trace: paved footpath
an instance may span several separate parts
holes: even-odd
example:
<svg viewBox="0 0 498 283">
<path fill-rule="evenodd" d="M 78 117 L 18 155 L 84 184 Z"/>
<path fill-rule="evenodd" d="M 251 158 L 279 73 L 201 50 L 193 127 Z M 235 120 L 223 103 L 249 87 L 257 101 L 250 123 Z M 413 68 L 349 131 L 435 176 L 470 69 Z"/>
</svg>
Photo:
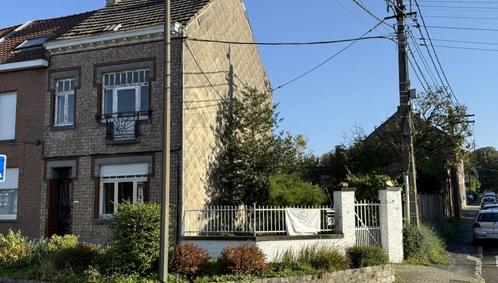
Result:
<svg viewBox="0 0 498 283">
<path fill-rule="evenodd" d="M 396 277 L 399 282 L 410 283 L 430 283 L 434 282 L 449 283 L 461 283 L 465 282 L 474 283 L 479 283 L 484 282 L 481 278 L 466 276 L 445 270 L 432 266 L 408 265 L 400 264 L 398 265 L 393 265 L 396 271 Z"/>
<path fill-rule="evenodd" d="M 473 244 L 472 227 L 473 219 L 478 210 L 478 207 L 470 207 L 462 212 L 462 218 L 458 221 L 456 229 L 448 246 L 449 253 L 449 265 L 435 265 L 429 266 L 407 265 L 395 265 L 397 276 L 401 282 L 412 283 L 419 283 L 446 282 L 450 283 L 459 282 L 484 282 L 481 276 L 481 271 L 487 282 L 496 282 L 492 280 L 487 279 L 493 276 L 485 276 L 495 270 L 487 269 L 484 265 L 484 261 L 481 265 L 482 249 Z M 498 279 L 498 276 L 494 278 Z"/>
</svg>

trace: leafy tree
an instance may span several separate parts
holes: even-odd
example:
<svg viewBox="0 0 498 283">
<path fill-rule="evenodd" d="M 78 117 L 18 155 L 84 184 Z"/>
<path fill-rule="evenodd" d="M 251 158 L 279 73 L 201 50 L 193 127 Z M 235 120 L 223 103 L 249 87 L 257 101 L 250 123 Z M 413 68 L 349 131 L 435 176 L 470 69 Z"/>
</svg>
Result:
<svg viewBox="0 0 498 283">
<path fill-rule="evenodd" d="M 218 115 L 218 121 L 216 131 L 218 153 L 209 170 L 209 186 L 212 202 L 219 205 L 250 204 L 256 203 L 261 204 L 267 203 L 269 196 L 270 176 L 279 173 L 299 172 L 303 176 L 309 175 L 307 168 L 312 167 L 315 161 L 305 153 L 306 142 L 302 136 L 293 136 L 288 133 L 273 134 L 280 120 L 276 110 L 277 106 L 272 103 L 270 94 L 249 88 L 234 97 L 229 97 L 222 101 Z"/>
<path fill-rule="evenodd" d="M 468 167 L 473 167 L 470 169 L 475 169 L 475 171 L 468 170 L 472 173 L 471 177 L 477 178 L 480 184 L 480 189 L 484 191 L 485 190 L 498 191 L 498 151 L 493 147 L 485 147 L 475 150 L 471 155 L 471 159 L 474 163 Z"/>
</svg>

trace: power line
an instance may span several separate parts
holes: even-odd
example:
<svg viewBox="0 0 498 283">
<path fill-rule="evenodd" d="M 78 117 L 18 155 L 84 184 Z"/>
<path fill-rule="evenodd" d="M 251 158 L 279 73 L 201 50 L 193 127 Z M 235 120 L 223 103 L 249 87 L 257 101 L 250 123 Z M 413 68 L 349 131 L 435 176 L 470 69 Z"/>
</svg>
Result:
<svg viewBox="0 0 498 283">
<path fill-rule="evenodd" d="M 329 62 L 356 43 L 359 40 L 356 40 L 351 42 L 346 46 L 337 52 L 320 63 L 307 71 L 284 83 L 271 90 L 275 91 L 293 83 L 298 80 L 306 76 L 321 67 Z M 362 38 L 374 30 L 385 21 L 380 21 L 380 22 L 366 32 L 361 36 L 358 38 Z"/>
<path fill-rule="evenodd" d="M 420 7 L 428 8 L 432 8 L 455 9 L 474 9 L 483 10 L 483 9 L 490 10 L 488 9 L 494 10 L 498 10 L 498 7 L 484 7 L 466 6 L 450 6 L 432 5 L 420 5 Z"/>
<path fill-rule="evenodd" d="M 390 37 L 384 36 L 370 36 L 368 37 L 360 37 L 347 39 L 331 40 L 320 41 L 300 42 L 248 42 L 232 41 L 212 39 L 205 39 L 189 37 L 185 37 L 186 40 L 198 42 L 218 43 L 222 44 L 243 45 L 250 45 L 273 46 L 291 46 L 314 45 L 326 45 L 342 43 L 360 41 L 358 40 L 381 39 L 385 39 Z"/>
<path fill-rule="evenodd" d="M 493 49 L 481 48 L 463 47 L 457 46 L 439 45 L 434 45 L 435 47 L 444 48 L 459 49 L 466 50 L 483 51 L 487 51 L 494 52 L 498 51 L 498 49 Z"/>
<path fill-rule="evenodd" d="M 419 66 L 414 57 L 412 52 L 411 51 L 409 47 L 408 49 L 410 52 L 410 54 L 413 58 L 413 61 L 415 61 L 415 65 L 419 71 L 421 76 L 422 76 L 422 81 L 421 78 L 414 67 L 414 65 L 412 61 L 408 56 L 408 58 L 410 65 L 416 76 L 419 82 L 422 86 L 425 92 L 427 93 L 428 91 L 427 87 L 424 85 L 424 81 L 427 86 L 428 84 L 424 76 L 423 75 L 422 71 Z"/>
<path fill-rule="evenodd" d="M 480 20 L 498 20 L 498 17 L 482 17 L 464 16 L 446 16 L 434 15 L 430 15 L 428 16 L 424 16 L 427 18 L 436 18 L 455 19 L 463 19 Z"/>
<path fill-rule="evenodd" d="M 460 1 L 442 0 L 419 0 L 420 3 L 446 3 L 469 4 L 498 4 L 498 1 Z"/>
<path fill-rule="evenodd" d="M 433 39 L 433 41 L 447 42 L 460 43 L 472 44 L 487 45 L 498 45 L 498 42 L 488 42 L 470 41 L 459 40 L 447 39 Z"/>
<path fill-rule="evenodd" d="M 415 49 L 419 56 L 422 60 L 422 62 L 426 70 L 427 71 L 432 82 L 434 87 L 437 88 L 438 88 L 437 80 L 435 78 L 434 74 L 432 70 L 429 66 L 429 64 L 426 59 L 423 53 L 420 49 L 418 41 L 415 38 L 411 30 L 412 29 L 408 29 L 409 35 L 414 43 Z"/>
<path fill-rule="evenodd" d="M 460 103 L 453 90 L 448 80 L 445 72 L 440 61 L 436 51 L 433 45 L 432 40 L 428 31 L 426 27 L 425 28 L 426 25 L 424 17 L 419 4 L 417 0 L 414 0 L 415 3 L 421 19 L 428 38 L 433 51 L 439 66 L 444 77 L 446 82 L 446 84 L 450 90 L 452 95 L 455 99 L 458 105 Z"/>
<path fill-rule="evenodd" d="M 425 28 L 439 29 L 443 29 L 462 30 L 466 30 L 481 31 L 485 31 L 498 32 L 498 29 L 486 28 L 467 27 L 461 27 L 447 26 L 443 26 L 425 25 L 425 24 L 421 26 Z"/>
<path fill-rule="evenodd" d="M 376 19 L 379 23 L 387 26 L 391 28 L 393 28 L 388 24 L 384 22 L 384 20 L 375 15 L 373 12 L 371 12 L 369 8 L 358 0 L 354 0 L 352 1 L 368 14 L 372 17 Z"/>
</svg>

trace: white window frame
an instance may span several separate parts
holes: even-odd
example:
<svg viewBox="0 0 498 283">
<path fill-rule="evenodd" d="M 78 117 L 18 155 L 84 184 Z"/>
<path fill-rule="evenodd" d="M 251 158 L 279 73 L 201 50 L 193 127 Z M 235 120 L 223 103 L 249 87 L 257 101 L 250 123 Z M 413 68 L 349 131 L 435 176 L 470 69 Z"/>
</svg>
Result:
<svg viewBox="0 0 498 283">
<path fill-rule="evenodd" d="M 134 70 L 112 73 L 107 73 L 103 74 L 102 79 L 103 84 L 102 95 L 102 103 L 101 107 L 103 115 L 108 115 L 117 113 L 121 113 L 118 110 L 118 91 L 123 90 L 127 90 L 131 89 L 135 90 L 135 112 L 139 112 L 142 111 L 141 106 L 142 87 L 149 87 L 150 83 L 149 83 L 147 78 L 149 71 L 148 69 L 140 69 L 138 70 Z M 111 75 L 114 81 L 118 75 L 120 79 L 124 76 L 128 82 L 128 76 L 133 77 L 138 71 L 138 82 L 133 83 L 133 78 L 130 83 L 111 84 L 110 79 Z M 106 91 L 112 90 L 112 105 L 112 113 L 106 113 L 105 111 Z M 140 118 L 141 120 L 149 118 L 147 116 L 141 115 Z M 140 75 L 143 75 L 144 80 L 142 82 L 140 79 Z M 150 109 L 150 100 L 149 96 L 149 107 Z M 149 95 L 150 97 L 150 88 L 149 90 Z"/>
<path fill-rule="evenodd" d="M 54 126 L 57 127 L 66 126 L 70 126 L 74 125 L 75 112 L 76 110 L 74 106 L 75 100 L 76 99 L 74 86 L 75 84 L 75 78 L 69 78 L 67 79 L 57 80 L 55 85 L 56 87 L 55 95 L 54 100 L 55 98 L 54 117 Z M 58 103 L 58 98 L 64 95 L 64 107 L 63 114 L 64 112 L 64 117 L 63 121 L 58 123 L 58 118 L 59 113 L 58 108 L 59 104 Z M 69 122 L 69 101 L 68 97 L 73 94 L 73 122 Z M 62 83 L 64 87 L 65 81 L 69 82 L 70 87 L 69 90 L 65 90 L 59 91 L 58 84 Z M 71 85 L 73 86 L 71 89 Z"/>
<path fill-rule="evenodd" d="M 14 97 L 13 99 L 14 103 L 13 107 L 10 105 L 8 105 L 11 110 L 11 114 L 13 114 L 13 117 L 6 117 L 9 118 L 13 118 L 13 119 L 10 124 L 3 121 L 3 125 L 4 126 L 0 125 L 0 130 L 3 131 L 0 136 L 0 141 L 9 140 L 14 140 L 16 139 L 17 131 L 16 126 L 17 128 L 17 111 L 18 97 L 16 92 L 8 92 L 4 93 L 0 93 L 0 97 L 12 96 Z M 6 135 L 5 132 L 9 133 L 9 135 Z M 1 111 L 2 107 L 0 104 L 0 109 Z M 7 113 L 9 113 L 8 111 L 7 109 Z M 0 118 L 2 118 L 1 115 Z M 7 126 L 10 125 L 10 127 Z"/>
<path fill-rule="evenodd" d="M 16 204 L 15 210 L 15 214 L 0 214 L 0 220 L 16 220 L 17 218 L 17 210 L 19 194 L 19 174 L 20 176 L 19 168 L 7 168 L 6 175 L 6 177 L 11 178 L 13 177 L 12 174 L 9 174 L 8 171 L 12 170 L 16 172 L 15 175 L 16 173 L 15 183 L 14 187 L 4 187 L 0 188 L 0 192 L 7 191 L 16 191 L 16 195 L 15 206 Z M 10 183 L 13 181 L 6 181 Z"/>
<path fill-rule="evenodd" d="M 99 194 L 99 218 L 112 218 L 114 214 L 118 212 L 118 195 L 119 197 L 118 184 L 120 183 L 124 183 L 128 182 L 133 183 L 133 188 L 132 203 L 137 203 L 138 201 L 137 196 L 138 198 L 138 183 L 143 182 L 147 183 L 149 179 L 145 176 L 125 176 L 121 177 L 103 177 L 101 178 Z M 104 214 L 104 184 L 113 182 L 114 186 L 113 207 L 113 214 L 108 214 Z"/>
</svg>

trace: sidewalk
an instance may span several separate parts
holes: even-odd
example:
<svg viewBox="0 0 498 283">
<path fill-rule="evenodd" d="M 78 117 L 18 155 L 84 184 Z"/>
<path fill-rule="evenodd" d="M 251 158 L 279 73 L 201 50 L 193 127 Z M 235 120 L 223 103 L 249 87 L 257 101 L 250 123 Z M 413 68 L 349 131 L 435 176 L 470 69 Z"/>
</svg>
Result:
<svg viewBox="0 0 498 283">
<path fill-rule="evenodd" d="M 461 283 L 465 282 L 474 283 L 480 283 L 485 281 L 480 278 L 462 275 L 457 273 L 448 271 L 432 266 L 408 265 L 400 264 L 392 265 L 396 271 L 396 278 L 398 282 L 409 283 L 430 283 L 434 282 L 449 283 L 454 283 L 458 282 Z"/>
</svg>

